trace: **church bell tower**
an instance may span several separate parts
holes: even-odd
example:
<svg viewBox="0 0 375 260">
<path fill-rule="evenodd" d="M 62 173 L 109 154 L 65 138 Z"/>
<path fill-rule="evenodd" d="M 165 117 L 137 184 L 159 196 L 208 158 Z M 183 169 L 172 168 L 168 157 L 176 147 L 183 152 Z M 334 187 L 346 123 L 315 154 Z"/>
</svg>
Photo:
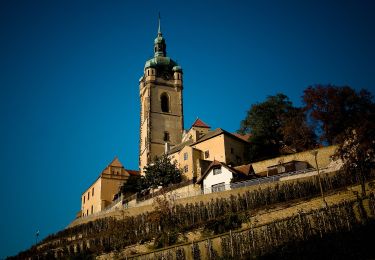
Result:
<svg viewBox="0 0 375 260">
<path fill-rule="evenodd" d="M 160 22 L 159 16 L 157 36 L 154 41 L 154 56 L 146 62 L 143 75 L 140 79 L 140 103 L 141 101 L 140 124 L 139 157 L 139 167 L 142 174 L 143 168 L 149 163 L 153 161 L 155 157 L 164 154 L 166 146 L 174 146 L 181 143 L 183 127 L 183 105 L 182 92 L 183 88 L 182 73 L 182 69 L 177 63 L 167 56 L 166 49 L 166 43 L 161 31 Z"/>
</svg>

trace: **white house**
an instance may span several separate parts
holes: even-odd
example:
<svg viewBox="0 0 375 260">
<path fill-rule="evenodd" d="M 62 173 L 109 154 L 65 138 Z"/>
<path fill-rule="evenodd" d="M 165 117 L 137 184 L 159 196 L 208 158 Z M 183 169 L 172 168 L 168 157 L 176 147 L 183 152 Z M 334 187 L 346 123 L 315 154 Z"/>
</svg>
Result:
<svg viewBox="0 0 375 260">
<path fill-rule="evenodd" d="M 200 183 L 205 194 L 209 193 L 222 191 L 231 189 L 230 186 L 232 178 L 236 178 L 239 180 L 244 180 L 249 179 L 249 175 L 251 170 L 251 165 L 246 165 L 235 167 L 233 168 L 221 162 L 214 160 L 202 175 L 197 181 L 198 185 Z"/>
</svg>

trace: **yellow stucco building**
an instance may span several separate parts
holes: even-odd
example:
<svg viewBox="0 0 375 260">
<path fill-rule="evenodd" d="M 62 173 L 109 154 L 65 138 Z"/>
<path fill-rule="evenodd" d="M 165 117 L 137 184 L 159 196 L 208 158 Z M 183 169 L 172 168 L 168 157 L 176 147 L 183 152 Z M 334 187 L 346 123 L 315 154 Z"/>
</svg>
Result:
<svg viewBox="0 0 375 260">
<path fill-rule="evenodd" d="M 101 211 L 111 204 L 113 200 L 115 194 L 117 194 L 121 185 L 125 182 L 132 176 L 138 176 L 140 172 L 132 170 L 126 170 L 117 157 L 101 172 L 101 173 L 98 177 L 94 182 L 81 196 L 81 207 L 80 216 L 84 217 Z"/>
<path fill-rule="evenodd" d="M 246 151 L 250 145 L 247 139 L 249 137 L 236 134 L 230 133 L 220 128 L 213 130 L 206 124 L 198 118 L 190 128 L 189 131 L 185 132 L 182 138 L 183 142 L 180 144 L 166 151 L 172 162 L 175 162 L 182 172 L 186 179 L 198 179 L 208 166 L 214 160 L 233 166 L 241 165 L 248 162 Z"/>
</svg>

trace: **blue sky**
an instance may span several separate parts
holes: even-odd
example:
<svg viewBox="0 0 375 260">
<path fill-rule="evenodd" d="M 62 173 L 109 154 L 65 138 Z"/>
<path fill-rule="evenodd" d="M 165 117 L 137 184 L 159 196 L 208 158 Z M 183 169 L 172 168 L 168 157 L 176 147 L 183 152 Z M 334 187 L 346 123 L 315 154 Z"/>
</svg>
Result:
<svg viewBox="0 0 375 260">
<path fill-rule="evenodd" d="M 166 39 L 168 55 L 179 62 L 184 71 L 184 107 L 185 125 L 187 129 L 197 116 L 214 128 L 220 127 L 230 131 L 236 131 L 251 104 L 263 101 L 267 96 L 282 92 L 289 96 L 295 105 L 300 105 L 300 97 L 307 86 L 319 83 L 346 84 L 358 89 L 366 88 L 374 93 L 375 83 L 375 5 L 367 1 L 152 1 L 0 1 L 0 159 L 2 211 L 0 218 L 0 258 L 14 254 L 31 246 L 35 241 L 35 232 L 39 229 L 42 238 L 67 226 L 80 208 L 80 195 L 89 186 L 112 159 L 117 155 L 126 168 L 136 169 L 138 160 L 139 94 L 138 81 L 142 74 L 145 61 L 153 55 L 153 43 L 157 30 L 157 13 L 161 11 L 163 35 Z"/>
</svg>

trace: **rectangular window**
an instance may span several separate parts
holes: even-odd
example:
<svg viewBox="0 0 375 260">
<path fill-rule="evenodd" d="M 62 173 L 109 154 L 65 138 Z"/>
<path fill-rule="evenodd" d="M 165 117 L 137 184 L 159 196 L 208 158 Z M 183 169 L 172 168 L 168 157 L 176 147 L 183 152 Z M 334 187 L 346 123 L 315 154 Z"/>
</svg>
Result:
<svg viewBox="0 0 375 260">
<path fill-rule="evenodd" d="M 94 196 L 94 188 L 92 188 L 92 196 Z"/>
<path fill-rule="evenodd" d="M 184 154 L 184 160 L 187 160 L 188 158 L 188 153 L 186 151 Z"/>
<path fill-rule="evenodd" d="M 83 198 L 83 205 L 85 202 L 85 195 Z"/>
<path fill-rule="evenodd" d="M 185 165 L 184 168 L 184 172 L 187 173 L 188 171 L 188 165 Z"/>
<path fill-rule="evenodd" d="M 225 183 L 223 182 L 221 183 L 219 183 L 211 186 L 212 190 L 212 192 L 216 192 L 225 191 Z"/>
<path fill-rule="evenodd" d="M 205 151 L 204 153 L 205 157 L 204 155 L 205 159 L 209 158 L 209 150 Z"/>
<path fill-rule="evenodd" d="M 214 168 L 213 171 L 213 175 L 221 174 L 221 168 Z"/>
<path fill-rule="evenodd" d="M 93 214 L 93 204 L 91 207 L 91 214 Z"/>
<path fill-rule="evenodd" d="M 87 199 L 88 201 L 90 198 L 90 192 L 88 192 Z"/>
<path fill-rule="evenodd" d="M 170 139 L 169 133 L 168 132 L 164 132 L 164 141 L 169 141 Z"/>
</svg>

